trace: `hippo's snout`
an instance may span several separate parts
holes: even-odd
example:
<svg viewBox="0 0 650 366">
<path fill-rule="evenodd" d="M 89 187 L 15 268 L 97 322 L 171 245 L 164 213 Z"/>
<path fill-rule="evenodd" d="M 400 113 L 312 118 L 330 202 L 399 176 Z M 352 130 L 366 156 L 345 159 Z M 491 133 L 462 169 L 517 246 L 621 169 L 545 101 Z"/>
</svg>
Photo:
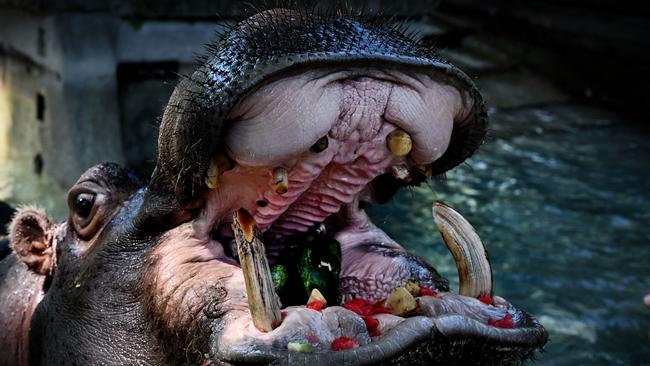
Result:
<svg viewBox="0 0 650 366">
<path fill-rule="evenodd" d="M 158 162 L 151 184 L 151 195 L 172 195 L 181 207 L 193 210 L 195 218 L 166 234 L 155 249 L 146 277 L 155 279 L 150 295 L 155 308 L 191 309 L 206 305 L 218 285 L 227 294 L 218 307 L 218 315 L 197 323 L 218 324 L 219 331 L 197 336 L 209 337 L 210 361 L 218 363 L 292 363 L 362 364 L 388 362 L 412 363 L 478 361 L 473 353 L 483 349 L 499 362 L 520 362 L 545 343 L 548 334 L 534 319 L 491 293 L 491 272 L 482 244 L 476 246 L 463 239 L 455 254 L 464 288 L 459 296 L 449 292 L 447 281 L 423 261 L 405 251 L 369 220 L 362 207 L 387 201 L 399 188 L 418 184 L 457 165 L 471 155 L 485 137 L 487 119 L 481 96 L 465 73 L 437 59 L 432 51 L 387 25 L 351 16 L 316 15 L 287 10 L 271 10 L 254 16 L 234 27 L 218 44 L 213 55 L 174 91 L 161 125 Z M 262 266 L 293 268 L 296 244 L 336 243 L 340 258 L 323 262 L 334 274 L 334 283 L 291 280 L 287 288 L 277 288 L 282 304 L 283 322 L 276 328 L 257 328 L 262 301 L 273 301 L 273 295 L 254 293 L 241 270 L 231 212 L 242 208 L 251 213 L 264 246 Z M 174 318 L 179 328 L 196 328 L 197 318 L 189 313 Z M 308 298 L 314 288 L 327 295 L 316 309 Z M 175 268 L 181 275 L 170 275 L 167 268 Z M 470 234 L 460 229 L 460 238 Z"/>
</svg>

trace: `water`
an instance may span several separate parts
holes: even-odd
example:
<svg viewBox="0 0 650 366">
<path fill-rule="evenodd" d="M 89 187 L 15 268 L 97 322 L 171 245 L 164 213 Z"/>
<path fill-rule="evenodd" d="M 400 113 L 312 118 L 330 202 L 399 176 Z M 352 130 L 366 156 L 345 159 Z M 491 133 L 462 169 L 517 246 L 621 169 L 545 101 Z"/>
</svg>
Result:
<svg viewBox="0 0 650 366">
<path fill-rule="evenodd" d="M 390 204 L 369 209 L 373 221 L 409 250 L 422 256 L 450 279 L 453 288 L 458 289 L 454 264 L 432 223 L 430 203 L 434 200 L 443 200 L 459 211 L 475 226 L 489 250 L 495 279 L 495 293 L 537 316 L 550 333 L 550 342 L 539 358 L 539 365 L 650 365 L 650 344 L 648 338 L 650 312 L 642 305 L 642 296 L 650 291 L 650 131 L 645 127 L 624 122 L 614 115 L 587 106 L 557 105 L 549 107 L 492 112 L 492 137 L 474 157 L 438 182 L 399 193 Z"/>
</svg>

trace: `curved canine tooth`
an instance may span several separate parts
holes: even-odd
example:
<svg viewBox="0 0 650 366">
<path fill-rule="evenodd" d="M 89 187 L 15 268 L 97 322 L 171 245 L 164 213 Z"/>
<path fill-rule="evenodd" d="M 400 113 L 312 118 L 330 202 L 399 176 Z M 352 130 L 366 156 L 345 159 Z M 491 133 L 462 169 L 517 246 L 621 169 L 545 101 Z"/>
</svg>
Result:
<svg viewBox="0 0 650 366">
<path fill-rule="evenodd" d="M 412 140 L 409 134 L 403 130 L 397 129 L 389 134 L 387 137 L 387 142 L 389 150 L 395 155 L 399 157 L 407 155 L 411 151 L 412 147 Z"/>
<path fill-rule="evenodd" d="M 484 295 L 492 295 L 492 272 L 487 252 L 480 238 L 470 223 L 457 212 L 442 202 L 434 202 L 433 207 L 433 215 L 444 242 L 454 258 L 459 275 L 460 288 L 459 293 L 466 296 L 473 297 Z"/>
<path fill-rule="evenodd" d="M 281 195 L 287 192 L 289 188 L 288 173 L 286 169 L 282 167 L 274 168 L 273 175 L 274 189 L 276 193 Z"/>
<path fill-rule="evenodd" d="M 392 174 L 395 179 L 402 181 L 405 183 L 409 183 L 411 180 L 411 176 L 409 168 L 405 165 L 395 165 L 397 166 L 392 166 L 390 169 Z"/>
</svg>

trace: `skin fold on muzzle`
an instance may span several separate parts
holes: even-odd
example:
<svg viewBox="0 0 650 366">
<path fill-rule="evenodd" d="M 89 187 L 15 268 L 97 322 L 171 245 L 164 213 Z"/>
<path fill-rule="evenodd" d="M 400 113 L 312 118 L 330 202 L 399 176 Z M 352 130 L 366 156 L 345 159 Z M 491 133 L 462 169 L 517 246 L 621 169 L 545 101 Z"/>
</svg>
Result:
<svg viewBox="0 0 650 366">
<path fill-rule="evenodd" d="M 273 9 L 260 12 L 235 25 L 216 42 L 193 74 L 178 82 L 161 119 L 155 171 L 147 182 L 115 164 L 105 163 L 89 169 L 68 192 L 69 218 L 65 223 L 53 224 L 42 211 L 30 208 L 18 211 L 10 230 L 12 253 L 0 266 L 0 303 L 22 317 L 0 316 L 0 321 L 18 341 L 0 340 L 9 350 L 0 360 L 8 365 L 71 364 L 331 365 L 520 364 L 528 361 L 547 343 L 548 333 L 531 315 L 493 293 L 489 256 L 475 229 L 457 212 L 440 201 L 432 203 L 432 217 L 456 262 L 460 280 L 459 294 L 450 291 L 447 280 L 414 253 L 409 253 L 370 220 L 363 208 L 389 201 L 399 189 L 420 184 L 457 166 L 472 155 L 487 134 L 487 115 L 481 95 L 469 77 L 395 26 L 351 12 L 319 13 L 302 9 Z M 288 268 L 283 287 L 277 284 L 277 268 Z M 25 301 L 15 295 L 17 288 L 28 288 L 32 295 Z"/>
</svg>

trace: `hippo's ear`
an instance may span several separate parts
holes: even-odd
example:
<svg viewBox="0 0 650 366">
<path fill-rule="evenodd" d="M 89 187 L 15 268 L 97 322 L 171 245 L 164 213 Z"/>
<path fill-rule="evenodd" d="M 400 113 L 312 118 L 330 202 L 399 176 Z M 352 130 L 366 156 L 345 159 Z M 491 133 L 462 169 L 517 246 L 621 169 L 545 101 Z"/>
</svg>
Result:
<svg viewBox="0 0 650 366">
<path fill-rule="evenodd" d="M 16 254 L 21 261 L 26 264 L 29 269 L 38 274 L 45 275 L 52 275 L 54 267 L 54 256 L 53 239 L 55 228 L 56 227 L 47 216 L 43 210 L 31 207 L 26 207 L 18 211 L 9 227 L 9 232 L 10 244 Z"/>
</svg>

